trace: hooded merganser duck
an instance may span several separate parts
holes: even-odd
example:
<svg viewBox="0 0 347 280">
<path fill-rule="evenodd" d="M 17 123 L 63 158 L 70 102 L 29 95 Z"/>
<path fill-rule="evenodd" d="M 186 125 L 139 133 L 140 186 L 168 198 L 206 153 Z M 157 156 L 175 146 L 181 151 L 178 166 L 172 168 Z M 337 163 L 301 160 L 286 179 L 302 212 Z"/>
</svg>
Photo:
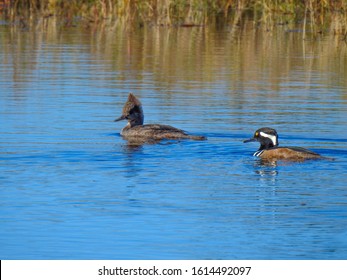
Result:
<svg viewBox="0 0 347 280">
<path fill-rule="evenodd" d="M 125 120 L 126 119 L 129 123 L 121 130 L 121 134 L 125 139 L 138 142 L 156 142 L 165 139 L 183 139 L 202 140 L 206 140 L 206 137 L 202 136 L 196 136 L 188 134 L 184 131 L 168 125 L 152 124 L 143 124 L 144 120 L 144 116 L 141 102 L 131 92 L 128 97 L 127 101 L 124 105 L 121 117 L 117 118 L 115 121 Z"/>
<path fill-rule="evenodd" d="M 323 157 L 318 154 L 306 149 L 299 147 L 279 147 L 278 136 L 276 130 L 268 127 L 264 127 L 257 130 L 254 134 L 253 138 L 244 141 L 244 143 L 257 141 L 260 142 L 260 147 L 253 155 L 261 158 L 267 160 L 279 160 L 302 161 L 308 159 L 319 159 Z"/>
</svg>

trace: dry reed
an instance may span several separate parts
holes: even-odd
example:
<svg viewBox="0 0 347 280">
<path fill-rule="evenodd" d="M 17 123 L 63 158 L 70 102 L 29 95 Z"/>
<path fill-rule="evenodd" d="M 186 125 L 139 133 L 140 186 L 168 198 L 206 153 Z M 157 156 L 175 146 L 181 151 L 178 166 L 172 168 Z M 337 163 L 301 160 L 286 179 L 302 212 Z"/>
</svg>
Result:
<svg viewBox="0 0 347 280">
<path fill-rule="evenodd" d="M 67 1 L 61 0 L 0 0 L 0 11 L 7 20 L 14 22 L 19 18 L 24 22 L 41 18 L 58 17 L 66 25 L 82 22 L 95 23 L 120 21 L 129 26 L 142 26 L 148 24 L 170 26 L 181 26 L 185 27 L 226 23 L 239 24 L 243 19 L 251 17 L 255 20 L 256 24 L 264 26 L 269 30 L 280 24 L 287 24 L 291 22 L 305 22 L 309 32 L 317 34 L 325 32 L 342 35 L 347 38 L 347 0 L 327 0 L 323 1 L 317 0 L 243 0 L 71 0 Z"/>
</svg>

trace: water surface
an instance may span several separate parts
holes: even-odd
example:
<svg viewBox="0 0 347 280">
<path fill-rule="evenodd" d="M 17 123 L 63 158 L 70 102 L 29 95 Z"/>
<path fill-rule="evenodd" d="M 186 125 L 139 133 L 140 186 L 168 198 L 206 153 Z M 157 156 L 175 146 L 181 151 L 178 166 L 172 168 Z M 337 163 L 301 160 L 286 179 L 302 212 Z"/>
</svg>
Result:
<svg viewBox="0 0 347 280">
<path fill-rule="evenodd" d="M 347 259 L 347 192 L 346 183 L 347 161 L 347 72 L 347 47 L 333 38 L 322 37 L 303 41 L 302 34 L 280 27 L 272 32 L 263 32 L 247 25 L 236 33 L 227 27 L 218 30 L 207 28 L 164 28 L 156 27 L 125 31 L 120 28 L 93 30 L 79 28 L 23 30 L 5 25 L 0 25 L 0 190 L 0 259 Z M 165 141 L 157 145 L 129 146 L 119 133 L 124 123 L 115 123 L 130 90 L 144 103 L 145 122 L 167 124 L 208 137 L 208 141 Z M 263 126 L 276 127 L 282 145 L 302 146 L 336 160 L 309 161 L 304 163 L 281 163 L 266 165 L 251 156 L 258 147 L 257 143 L 243 144 L 243 140 L 251 137 L 255 130 Z"/>
</svg>

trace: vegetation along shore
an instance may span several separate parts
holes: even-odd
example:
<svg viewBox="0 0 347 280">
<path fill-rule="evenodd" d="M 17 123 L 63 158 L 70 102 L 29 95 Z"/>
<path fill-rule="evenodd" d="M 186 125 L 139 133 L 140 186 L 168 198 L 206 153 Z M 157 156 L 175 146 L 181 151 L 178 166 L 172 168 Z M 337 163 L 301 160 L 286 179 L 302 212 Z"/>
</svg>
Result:
<svg viewBox="0 0 347 280">
<path fill-rule="evenodd" d="M 306 29 L 315 34 L 330 33 L 341 36 L 346 40 L 347 34 L 347 0 L 231 0 L 68 0 L 0 0 L 0 11 L 2 18 L 9 22 L 15 23 L 19 22 L 23 25 L 54 17 L 60 19 L 59 22 L 65 25 L 73 25 L 81 23 L 93 24 L 103 22 L 113 23 L 118 22 L 134 27 L 147 25 L 191 27 L 196 26 L 231 24 L 235 26 L 242 24 L 244 20 L 252 19 L 255 25 L 264 27 L 269 31 L 277 25 L 300 24 Z"/>
</svg>

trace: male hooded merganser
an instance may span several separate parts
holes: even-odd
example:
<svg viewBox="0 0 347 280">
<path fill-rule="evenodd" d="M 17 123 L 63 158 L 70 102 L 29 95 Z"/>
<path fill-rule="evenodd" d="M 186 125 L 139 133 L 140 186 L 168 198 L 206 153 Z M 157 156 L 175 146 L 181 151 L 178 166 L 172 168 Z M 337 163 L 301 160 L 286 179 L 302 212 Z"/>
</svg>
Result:
<svg viewBox="0 0 347 280">
<path fill-rule="evenodd" d="M 196 136 L 188 134 L 184 131 L 168 125 L 152 124 L 148 124 L 144 125 L 144 116 L 142 106 L 140 101 L 130 92 L 128 99 L 123 108 L 122 115 L 117 119 L 115 121 L 125 120 L 124 119 L 128 120 L 128 124 L 121 130 L 121 135 L 128 140 L 139 142 L 154 142 L 159 141 L 165 139 L 185 139 L 202 140 L 206 140 L 206 137 L 202 136 Z"/>
<path fill-rule="evenodd" d="M 279 160 L 302 161 L 308 159 L 318 159 L 323 157 L 318 154 L 303 148 L 299 147 L 278 147 L 279 143 L 278 142 L 278 135 L 275 129 L 264 127 L 257 130 L 252 138 L 244 141 L 244 143 L 257 141 L 260 142 L 260 147 L 253 155 L 261 158 L 267 160 Z"/>
</svg>

